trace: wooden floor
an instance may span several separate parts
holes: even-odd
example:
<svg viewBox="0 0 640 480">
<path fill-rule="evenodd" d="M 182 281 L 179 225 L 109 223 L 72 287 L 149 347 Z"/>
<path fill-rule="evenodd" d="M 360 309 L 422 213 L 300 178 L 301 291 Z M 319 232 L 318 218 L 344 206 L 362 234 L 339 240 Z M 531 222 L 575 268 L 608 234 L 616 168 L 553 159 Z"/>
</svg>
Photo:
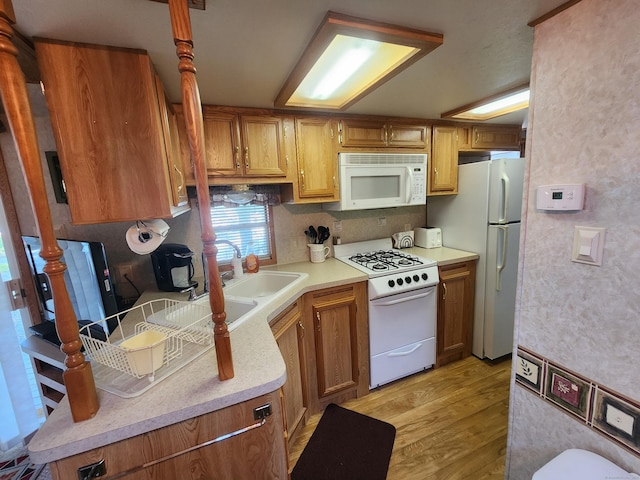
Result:
<svg viewBox="0 0 640 480">
<path fill-rule="evenodd" d="M 452 480 L 471 479 L 476 480 L 503 479 L 506 448 L 509 387 L 511 359 L 496 362 L 482 361 L 472 356 L 441 368 L 421 373 L 382 387 L 361 398 L 348 401 L 342 406 L 393 424 L 397 430 L 387 480 L 416 480 L 435 479 Z M 292 446 L 290 457 L 291 467 L 295 464 L 320 419 L 320 413 L 312 417 Z"/>
</svg>

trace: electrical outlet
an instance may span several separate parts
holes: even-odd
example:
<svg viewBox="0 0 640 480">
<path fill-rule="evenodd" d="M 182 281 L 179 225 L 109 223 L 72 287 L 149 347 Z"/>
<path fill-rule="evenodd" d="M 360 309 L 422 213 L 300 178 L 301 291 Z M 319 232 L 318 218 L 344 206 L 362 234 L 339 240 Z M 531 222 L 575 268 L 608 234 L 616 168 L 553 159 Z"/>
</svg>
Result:
<svg viewBox="0 0 640 480">
<path fill-rule="evenodd" d="M 133 275 L 132 266 L 131 264 L 117 264 L 116 267 L 116 283 L 121 284 L 127 283 L 125 276 L 132 280 Z"/>
<path fill-rule="evenodd" d="M 385 226 L 386 224 L 386 217 L 379 217 L 378 220 L 378 226 Z"/>
<path fill-rule="evenodd" d="M 334 220 L 333 225 L 333 231 L 334 233 L 338 233 L 342 232 L 342 221 Z"/>
<path fill-rule="evenodd" d="M 307 236 L 302 236 L 299 235 L 295 236 L 291 236 L 290 239 L 290 250 L 294 251 L 301 250 L 306 247 L 307 240 Z"/>
</svg>

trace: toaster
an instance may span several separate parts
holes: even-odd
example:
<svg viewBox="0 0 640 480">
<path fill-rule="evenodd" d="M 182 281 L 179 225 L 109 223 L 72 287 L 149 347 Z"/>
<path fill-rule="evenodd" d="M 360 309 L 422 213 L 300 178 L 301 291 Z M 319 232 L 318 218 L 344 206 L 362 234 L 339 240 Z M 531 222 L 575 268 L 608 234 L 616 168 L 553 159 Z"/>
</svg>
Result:
<svg viewBox="0 0 640 480">
<path fill-rule="evenodd" d="M 414 245 L 425 248 L 431 248 L 442 247 L 442 233 L 440 228 L 415 228 L 414 231 Z"/>
</svg>

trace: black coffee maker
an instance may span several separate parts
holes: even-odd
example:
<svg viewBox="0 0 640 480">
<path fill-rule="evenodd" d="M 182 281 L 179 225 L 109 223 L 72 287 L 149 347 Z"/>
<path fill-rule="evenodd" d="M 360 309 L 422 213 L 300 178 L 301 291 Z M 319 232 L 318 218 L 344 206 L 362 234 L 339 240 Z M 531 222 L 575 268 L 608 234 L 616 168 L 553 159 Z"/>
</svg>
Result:
<svg viewBox="0 0 640 480">
<path fill-rule="evenodd" d="M 159 246 L 155 251 L 151 253 L 151 258 L 158 289 L 162 291 L 172 292 L 173 291 L 181 291 L 190 287 L 197 288 L 198 283 L 193 281 L 194 269 L 192 260 L 194 253 L 186 245 L 167 243 Z"/>
</svg>

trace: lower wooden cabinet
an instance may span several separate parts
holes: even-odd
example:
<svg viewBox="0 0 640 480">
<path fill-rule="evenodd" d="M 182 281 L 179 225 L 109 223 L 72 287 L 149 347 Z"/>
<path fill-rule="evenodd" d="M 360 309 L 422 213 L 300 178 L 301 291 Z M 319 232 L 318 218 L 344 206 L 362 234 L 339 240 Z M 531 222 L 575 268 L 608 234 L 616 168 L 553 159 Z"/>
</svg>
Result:
<svg viewBox="0 0 640 480">
<path fill-rule="evenodd" d="M 366 282 L 352 284 L 313 291 L 304 295 L 271 321 L 271 328 L 286 365 L 287 379 L 282 389 L 287 443 L 291 446 L 310 415 L 321 412 L 330 403 L 341 403 L 349 399 L 366 395 L 369 391 L 369 358 L 367 292 Z"/>
<path fill-rule="evenodd" d="M 349 399 L 366 395 L 369 387 L 369 357 L 366 282 L 361 282 L 340 287 L 318 290 L 305 295 L 303 301 L 303 312 L 305 325 L 309 325 L 312 333 L 306 336 L 306 347 L 309 353 L 307 369 L 309 392 L 309 406 L 312 413 L 321 411 L 330 403 L 341 403 Z"/>
<path fill-rule="evenodd" d="M 289 444 L 292 444 L 299 431 L 298 427 L 303 426 L 306 420 L 306 414 L 308 410 L 307 376 L 306 369 L 306 350 L 304 342 L 305 330 L 302 319 L 299 303 L 297 302 L 290 306 L 274 320 L 271 328 L 284 360 L 287 372 L 287 379 L 282 388 L 286 431 Z"/>
<path fill-rule="evenodd" d="M 208 414 L 187 420 L 49 464 L 54 480 L 65 480 L 78 478 L 78 468 L 104 460 L 108 478 L 116 476 L 130 480 L 165 480 L 206 478 L 223 480 L 248 479 L 288 479 L 288 469 L 284 435 L 281 403 L 279 390 Z M 271 404 L 271 414 L 262 426 L 254 417 L 254 410 L 267 404 Z M 240 434 L 216 441 L 222 436 L 252 426 L 257 426 Z"/>
<path fill-rule="evenodd" d="M 437 344 L 436 361 L 437 367 L 462 359 L 470 355 L 472 349 L 474 309 L 476 260 L 439 267 L 440 282 L 438 288 L 438 307 L 436 340 Z"/>
</svg>

